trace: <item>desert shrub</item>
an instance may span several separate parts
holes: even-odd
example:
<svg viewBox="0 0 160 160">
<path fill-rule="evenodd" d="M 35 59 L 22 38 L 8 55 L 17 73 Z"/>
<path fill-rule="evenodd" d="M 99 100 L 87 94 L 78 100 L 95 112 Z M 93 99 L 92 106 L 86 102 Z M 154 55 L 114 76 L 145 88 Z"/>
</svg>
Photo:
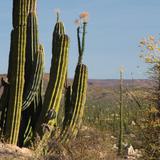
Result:
<svg viewBox="0 0 160 160">
<path fill-rule="evenodd" d="M 144 148 L 144 158 L 147 159 L 157 160 L 160 156 L 160 134 L 159 136 L 160 130 L 160 43 L 159 38 L 153 36 L 149 36 L 141 41 L 140 43 L 141 51 L 141 58 L 144 58 L 146 65 L 147 63 L 149 67 L 148 72 L 148 77 L 152 80 L 154 85 L 151 88 L 150 93 L 148 98 L 149 102 L 149 103 L 153 104 L 151 106 L 146 113 L 147 116 L 145 120 L 142 124 L 143 124 L 142 131 L 143 133 L 142 140 Z"/>
</svg>

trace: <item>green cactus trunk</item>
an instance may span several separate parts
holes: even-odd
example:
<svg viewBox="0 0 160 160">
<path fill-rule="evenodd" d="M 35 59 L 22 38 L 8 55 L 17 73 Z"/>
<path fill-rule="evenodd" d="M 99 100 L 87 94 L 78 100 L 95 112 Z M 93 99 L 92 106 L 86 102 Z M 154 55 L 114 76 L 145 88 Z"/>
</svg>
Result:
<svg viewBox="0 0 160 160">
<path fill-rule="evenodd" d="M 27 24 L 27 18 L 29 10 L 30 4 L 30 0 L 13 0 L 13 11 L 12 22 L 13 28 L 17 28 L 17 26 L 26 26 Z"/>
<path fill-rule="evenodd" d="M 65 76 L 67 71 L 68 59 L 68 58 L 69 39 L 67 35 L 59 34 L 57 34 L 57 30 L 58 32 L 58 33 L 62 31 L 59 29 L 56 30 L 56 26 L 53 35 L 53 46 L 52 59 L 50 73 L 50 77 L 48 85 L 46 91 L 46 93 L 44 98 L 44 102 L 40 117 L 37 126 L 37 131 L 40 135 L 42 134 L 41 129 L 43 123 L 46 123 L 52 126 L 57 124 L 57 117 L 59 111 L 61 96 L 62 98 L 62 93 L 65 81 Z M 56 116 L 56 117 L 52 118 L 47 116 L 50 111 L 51 111 L 55 112 Z"/>
<path fill-rule="evenodd" d="M 28 17 L 27 22 L 27 34 L 26 51 L 26 55 L 25 76 L 25 84 L 23 98 L 22 111 L 22 116 L 21 127 L 19 137 L 19 146 L 23 146 L 24 144 L 26 145 L 32 138 L 37 118 L 39 116 L 42 106 L 42 93 L 41 95 L 42 85 L 43 72 L 44 64 L 44 53 L 43 46 L 39 45 L 38 38 L 38 29 L 36 11 L 36 0 L 31 0 L 30 3 L 30 8 Z M 39 46 L 39 50 L 38 51 L 38 46 Z"/>
<path fill-rule="evenodd" d="M 68 125 L 69 121 L 71 118 L 72 112 L 73 112 L 70 103 L 71 105 L 71 99 L 72 91 L 72 87 L 71 86 L 67 86 L 65 94 L 65 98 L 64 96 L 65 100 L 64 106 L 65 110 L 64 115 L 63 126 L 62 130 L 64 130 L 67 125 Z"/>
<path fill-rule="evenodd" d="M 72 120 L 76 122 L 74 123 L 72 129 L 73 127 L 73 135 L 72 135 L 68 138 L 71 139 L 75 137 L 76 137 L 78 131 L 80 127 L 82 122 L 82 118 L 84 113 L 84 109 L 86 100 L 86 96 L 87 86 L 88 74 L 87 67 L 84 65 L 82 65 L 83 69 L 81 70 L 83 70 L 82 77 L 80 84 L 82 87 L 80 93 L 81 94 L 79 103 L 80 103 L 78 107 L 76 108 L 78 108 L 75 115 L 75 119 L 74 120 Z M 74 117 L 74 112 L 73 115 Z"/>
<path fill-rule="evenodd" d="M 31 140 L 32 138 L 35 127 L 35 124 L 37 120 L 40 113 L 42 107 L 41 102 L 42 104 L 41 95 L 41 85 L 43 74 L 44 55 L 43 50 L 40 46 L 40 49 L 37 54 L 37 56 L 34 61 L 32 68 L 31 76 L 29 81 L 31 82 L 28 86 L 27 90 L 24 96 L 24 99 L 22 107 L 22 117 L 21 128 L 19 136 L 19 146 L 22 146 Z M 39 98 L 40 96 L 40 100 Z"/>
<path fill-rule="evenodd" d="M 23 97 L 24 81 L 25 62 L 25 58 L 26 38 L 27 16 L 28 12 L 28 5 L 27 0 L 14 0 L 13 3 L 13 28 L 14 26 L 13 33 L 13 38 L 14 44 L 12 52 L 11 50 L 12 57 L 11 55 L 12 60 L 9 62 L 14 63 L 10 66 L 12 66 L 12 70 L 10 72 L 10 90 L 9 105 L 7 115 L 6 133 L 5 133 L 7 140 L 7 142 L 13 144 L 17 144 L 21 118 L 22 102 Z"/>
<path fill-rule="evenodd" d="M 72 93 L 69 98 L 69 93 L 68 95 L 66 91 L 66 95 L 65 112 L 65 116 L 62 130 L 59 137 L 56 139 L 62 143 L 66 143 L 72 138 L 76 137 L 79 128 L 80 128 L 84 111 L 84 107 L 86 99 L 87 81 L 88 77 L 88 73 L 87 68 L 86 66 L 82 64 L 82 60 L 84 52 L 85 47 L 85 43 L 86 27 L 87 23 L 84 22 L 83 25 L 82 39 L 81 41 L 80 32 L 80 27 L 77 28 L 77 32 L 78 50 L 79 54 L 77 67 L 76 68 L 74 80 L 73 82 Z"/>
<path fill-rule="evenodd" d="M 34 98 L 35 98 L 37 94 L 38 95 L 40 88 L 41 90 L 41 85 L 43 76 L 44 64 L 44 52 L 43 48 L 40 47 L 40 48 L 33 63 L 31 71 L 31 75 L 29 81 L 32 82 L 28 84 L 28 88 L 27 88 L 25 93 L 24 96 L 23 100 L 22 111 L 24 111 L 29 108 L 31 104 L 34 100 Z"/>
<path fill-rule="evenodd" d="M 44 98 L 44 101 L 42 105 L 42 91 L 44 63 L 44 52 L 43 48 L 39 43 L 36 9 L 37 0 L 13 0 L 13 8 L 12 21 L 13 29 L 11 33 L 11 40 L 9 58 L 8 77 L 8 82 L 3 80 L 4 86 L 4 91 L 2 96 L 0 99 L 0 126 L 2 130 L 0 134 L 4 134 L 7 143 L 13 144 L 21 146 L 28 145 L 35 137 L 36 133 L 38 133 L 42 139 L 41 143 L 50 137 L 53 130 L 57 124 L 57 119 L 64 88 L 66 80 L 67 85 L 68 49 L 69 51 L 69 37 L 65 33 L 63 23 L 59 21 L 59 14 L 57 11 L 57 22 L 54 29 L 52 44 L 52 56 L 49 81 Z M 85 44 L 86 23 L 83 23 L 82 45 L 81 43 L 80 34 L 80 28 L 77 29 L 79 52 L 78 64 L 76 68 L 73 86 L 66 86 L 65 101 L 65 115 L 62 132 L 61 133 L 60 138 L 62 138 L 61 142 L 66 142 L 70 139 L 75 137 L 81 124 L 86 98 L 86 93 L 88 73 L 86 66 L 82 64 L 82 60 Z M 49 132 L 43 133 L 43 126 L 49 126 Z"/>
<path fill-rule="evenodd" d="M 38 38 L 38 30 L 37 21 L 37 17 L 35 12 L 30 12 L 27 19 L 27 34 L 26 51 L 26 57 L 25 74 L 25 89 L 23 90 L 26 90 L 28 86 L 28 84 L 31 82 L 27 81 L 30 79 L 32 66 L 35 58 L 36 58 L 36 55 L 38 51 L 38 45 L 39 47 Z"/>
<path fill-rule="evenodd" d="M 87 68 L 85 65 L 81 64 L 82 65 L 78 65 L 75 72 L 74 82 L 73 83 L 71 99 L 70 106 L 65 106 L 70 108 L 70 113 L 68 110 L 69 115 L 66 116 L 69 117 L 67 124 L 68 125 L 63 126 L 64 130 L 63 129 L 59 138 L 58 139 L 62 142 L 60 143 L 65 143 L 70 139 L 75 137 L 81 125 L 84 109 L 84 107 L 86 99 L 86 93 L 87 85 L 88 73 Z"/>
</svg>

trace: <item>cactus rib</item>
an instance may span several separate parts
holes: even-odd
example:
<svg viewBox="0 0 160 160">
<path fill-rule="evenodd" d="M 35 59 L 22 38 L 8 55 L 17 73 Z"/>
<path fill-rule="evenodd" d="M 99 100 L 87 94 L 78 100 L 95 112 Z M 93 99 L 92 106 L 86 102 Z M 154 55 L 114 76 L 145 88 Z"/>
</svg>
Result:
<svg viewBox="0 0 160 160">
<path fill-rule="evenodd" d="M 83 115 L 84 107 L 86 96 L 87 77 L 87 69 L 85 65 L 78 65 L 76 69 L 75 76 L 73 84 L 71 100 L 71 104 L 70 102 L 71 107 L 68 107 L 73 111 L 69 111 L 72 112 L 72 115 L 70 119 L 68 124 L 62 132 L 60 136 L 60 140 L 62 144 L 63 143 L 67 141 L 69 137 L 73 137 L 77 134 L 74 133 L 76 129 L 80 127 L 81 121 Z"/>
<path fill-rule="evenodd" d="M 56 120 L 51 120 L 50 122 L 46 122 L 45 119 L 46 116 L 49 110 L 53 108 L 56 113 L 56 117 L 57 119 L 57 114 L 59 110 L 61 97 L 62 97 L 62 92 L 65 81 L 65 77 L 67 70 L 68 59 L 68 55 L 69 39 L 67 35 L 57 35 L 57 40 L 55 41 L 57 44 L 58 45 L 54 48 L 53 49 L 53 54 L 51 67 L 50 72 L 50 79 L 47 88 L 46 92 L 43 106 L 40 117 L 39 122 L 38 130 L 39 130 L 42 124 L 45 123 L 49 123 L 53 125 L 56 123 Z"/>
</svg>

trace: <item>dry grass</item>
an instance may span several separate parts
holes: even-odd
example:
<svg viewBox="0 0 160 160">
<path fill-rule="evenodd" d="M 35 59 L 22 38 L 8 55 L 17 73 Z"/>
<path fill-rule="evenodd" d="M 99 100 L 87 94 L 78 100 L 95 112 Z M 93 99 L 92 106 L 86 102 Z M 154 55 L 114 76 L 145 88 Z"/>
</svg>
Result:
<svg viewBox="0 0 160 160">
<path fill-rule="evenodd" d="M 111 139 L 111 135 L 105 132 L 99 131 L 99 130 L 84 126 L 83 126 L 79 132 L 77 138 L 65 146 L 60 145 L 62 144 L 58 144 L 52 139 L 49 143 L 50 152 L 43 156 L 43 159 L 50 160 L 50 159 L 53 160 L 120 160 L 119 156 L 118 158 L 114 149 L 112 149 L 115 142 L 115 140 L 113 139 Z"/>
</svg>

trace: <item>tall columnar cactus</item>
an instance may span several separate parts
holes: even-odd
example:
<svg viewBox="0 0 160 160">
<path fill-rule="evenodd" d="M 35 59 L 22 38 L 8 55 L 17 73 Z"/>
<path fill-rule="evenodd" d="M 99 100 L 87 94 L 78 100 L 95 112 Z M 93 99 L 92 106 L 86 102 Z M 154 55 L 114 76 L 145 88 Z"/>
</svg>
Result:
<svg viewBox="0 0 160 160">
<path fill-rule="evenodd" d="M 74 120 L 75 122 L 73 126 L 73 136 L 70 136 L 70 139 L 76 137 L 77 134 L 80 128 L 82 123 L 82 119 L 84 114 L 85 105 L 86 101 L 86 93 L 87 89 L 88 75 L 88 70 L 87 66 L 82 64 L 82 68 L 83 66 L 82 71 L 81 86 L 80 86 L 81 88 L 80 103 L 78 107 L 76 108 L 78 108 L 76 113 L 75 116 L 75 120 Z M 74 114 L 73 115 L 74 117 Z"/>
<path fill-rule="evenodd" d="M 26 34 L 28 7 L 28 1 L 26 0 L 14 0 L 13 3 L 13 29 L 12 33 L 14 44 L 13 43 L 13 48 L 10 54 L 11 54 L 12 59 L 10 62 L 12 67 L 10 73 L 11 75 L 9 80 L 10 86 L 10 90 L 9 105 L 7 113 L 6 132 L 7 140 L 8 142 L 13 144 L 17 144 L 19 131 L 20 126 L 21 114 L 23 96 L 24 80 L 25 62 L 25 58 L 26 38 Z"/>
<path fill-rule="evenodd" d="M 88 18 L 88 12 L 87 14 L 86 12 L 81 14 L 80 18 L 83 18 L 82 29 L 83 27 L 82 36 L 82 42 L 81 39 L 80 34 L 80 30 L 79 21 L 78 24 L 77 32 L 78 48 L 79 54 L 78 63 L 76 68 L 75 75 L 72 88 L 72 92 L 70 93 L 70 89 L 69 87 L 67 88 L 68 92 L 66 92 L 66 95 L 65 112 L 66 110 L 65 115 L 62 132 L 58 138 L 61 142 L 61 143 L 65 143 L 70 139 L 75 137 L 81 125 L 84 109 L 84 107 L 86 99 L 86 95 L 87 85 L 88 75 L 87 66 L 83 64 L 82 63 L 83 54 L 84 54 L 85 41 L 86 27 L 87 23 L 86 18 Z M 69 93 L 70 94 L 70 98 L 69 95 Z"/>
<path fill-rule="evenodd" d="M 75 137 L 79 128 L 80 128 L 81 123 L 84 110 L 84 107 L 86 99 L 86 91 L 87 87 L 88 73 L 86 65 L 80 64 L 81 65 L 77 65 L 75 73 L 74 81 L 73 82 L 71 98 L 70 103 L 68 106 L 64 106 L 69 110 L 71 110 L 66 113 L 66 119 L 64 123 L 65 126 L 63 128 L 65 129 L 63 129 L 59 138 L 62 143 L 66 142 L 70 139 Z"/>
<path fill-rule="evenodd" d="M 34 62 L 32 66 L 31 72 L 31 76 L 29 80 L 29 81 L 33 83 L 29 83 L 28 87 L 25 94 L 24 93 L 24 98 L 22 108 L 22 114 L 21 127 L 19 137 L 19 145 L 22 146 L 26 143 L 32 138 L 36 123 L 42 107 L 41 92 L 42 76 L 43 78 L 44 54 L 43 48 L 40 44 L 39 50 L 36 55 Z"/>
<path fill-rule="evenodd" d="M 41 85 L 42 81 L 41 83 L 43 77 L 44 61 L 44 50 L 42 46 L 40 45 L 36 55 L 35 54 L 35 59 L 32 65 L 31 74 L 29 81 L 31 82 L 33 82 L 28 84 L 28 87 L 24 95 L 24 98 L 22 106 L 22 111 L 25 111 L 28 107 L 29 109 L 29 107 L 34 100 L 34 99 L 38 94 L 40 88 L 41 90 Z"/>
<path fill-rule="evenodd" d="M 12 22 L 13 28 L 17 28 L 17 26 L 26 26 L 27 24 L 27 19 L 28 13 L 30 6 L 30 1 L 34 1 L 32 0 L 13 0 L 13 7 Z"/>
<path fill-rule="evenodd" d="M 58 110 L 59 112 L 60 102 L 62 95 L 63 88 L 65 81 L 65 77 L 67 70 L 68 60 L 68 56 L 69 40 L 68 36 L 64 34 L 64 27 L 62 24 L 62 22 L 57 22 L 53 33 L 52 52 L 52 58 L 50 72 L 50 77 L 49 81 L 44 98 L 44 102 L 40 117 L 37 126 L 37 131 L 40 132 L 41 125 L 44 123 L 48 123 L 50 125 L 56 125 Z M 48 117 L 48 113 L 52 111 L 56 114 L 54 118 L 50 117 Z"/>
<path fill-rule="evenodd" d="M 1 114 L 0 119 L 0 127 L 6 138 L 7 142 L 21 146 L 25 145 L 34 139 L 34 135 L 38 132 L 43 138 L 47 137 L 43 135 L 43 124 L 51 126 L 54 128 L 57 124 L 57 118 L 60 106 L 60 104 L 67 75 L 68 58 L 69 38 L 65 33 L 63 23 L 59 19 L 59 13 L 57 13 L 57 22 L 54 29 L 52 44 L 52 56 L 49 81 L 44 98 L 44 102 L 42 104 L 42 83 L 44 64 L 44 51 L 42 45 L 39 44 L 36 8 L 37 0 L 13 0 L 13 29 L 11 33 L 11 41 L 9 59 L 8 76 L 7 74 L 8 81 L 2 80 L 4 91 L 0 101 L 0 110 Z M 65 95 L 65 115 L 63 128 L 60 136 L 64 142 L 71 138 L 75 137 L 77 131 L 81 124 L 86 96 L 87 81 L 88 73 L 86 65 L 82 64 L 82 60 L 85 43 L 86 23 L 84 20 L 83 27 L 82 42 L 80 35 L 80 28 L 77 29 L 77 34 L 79 50 L 79 58 L 74 77 L 73 86 L 66 86 L 67 88 Z M 48 133 L 47 139 L 52 134 Z"/>
<path fill-rule="evenodd" d="M 22 111 L 22 116 L 20 132 L 19 137 L 19 145 L 22 146 L 26 141 L 27 140 L 32 137 L 34 128 L 35 128 L 35 124 L 41 110 L 42 104 L 42 97 L 41 93 L 42 89 L 43 68 L 44 59 L 43 46 L 39 45 L 38 34 L 38 28 L 36 10 L 36 0 L 31 0 L 30 3 L 29 13 L 27 19 L 27 27 L 26 54 L 25 75 L 25 82 L 23 98 Z M 38 48 L 38 46 L 39 47 L 39 51 Z"/>
</svg>

